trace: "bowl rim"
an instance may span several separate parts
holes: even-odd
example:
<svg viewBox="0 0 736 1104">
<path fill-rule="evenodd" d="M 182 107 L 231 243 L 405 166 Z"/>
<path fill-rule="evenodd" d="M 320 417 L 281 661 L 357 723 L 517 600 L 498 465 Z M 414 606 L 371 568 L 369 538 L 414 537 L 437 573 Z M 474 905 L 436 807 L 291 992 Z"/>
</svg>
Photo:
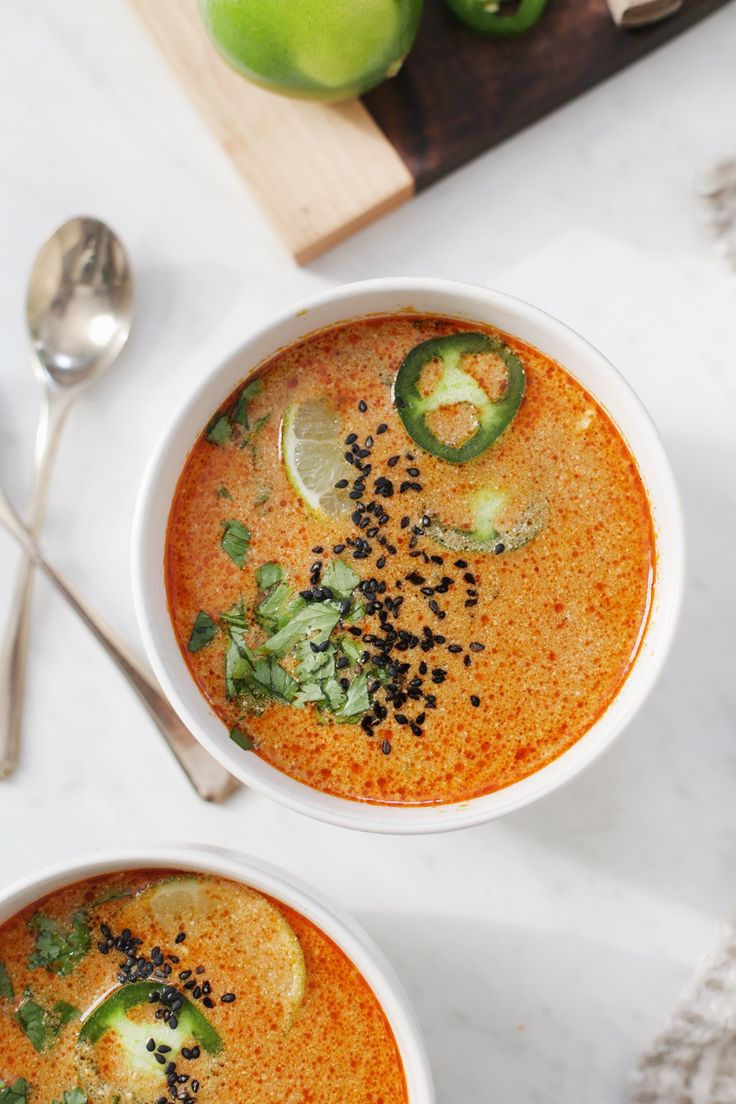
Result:
<svg viewBox="0 0 736 1104">
<path fill-rule="evenodd" d="M 179 404 L 150 459 L 139 491 L 132 531 L 132 574 L 135 611 L 146 652 L 166 695 L 185 724 L 209 752 L 243 782 L 293 810 L 336 825 L 381 833 L 414 834 L 460 829 L 484 823 L 530 805 L 570 781 L 596 760 L 625 729 L 655 684 L 671 645 L 682 604 L 685 564 L 684 529 L 679 495 L 667 456 L 654 423 L 630 384 L 604 355 L 571 327 L 519 298 L 478 285 L 428 277 L 390 277 L 339 285 L 297 302 L 254 330 L 228 356 L 207 368 L 201 381 Z M 155 609 L 152 593 L 163 585 L 163 553 L 156 569 L 147 551 L 149 535 L 158 525 L 164 539 L 171 499 L 169 495 L 163 520 L 157 500 L 167 460 L 179 444 L 182 424 L 199 410 L 197 433 L 227 394 L 266 359 L 304 336 L 341 321 L 426 308 L 413 305 L 424 298 L 448 301 L 448 309 L 427 312 L 480 321 L 474 309 L 513 324 L 495 323 L 555 357 L 576 380 L 581 377 L 569 364 L 573 360 L 595 376 L 598 387 L 582 384 L 612 418 L 638 463 L 654 515 L 657 568 L 653 605 L 637 655 L 617 695 L 590 729 L 556 759 L 527 777 L 500 790 L 451 803 L 435 805 L 383 805 L 337 797 L 294 780 L 266 762 L 223 743 L 224 724 L 208 706 L 208 720 L 192 701 L 191 688 L 201 697 L 179 651 L 178 673 L 162 660 L 161 651 L 174 636 L 164 594 L 164 612 Z M 629 440 L 635 430 L 646 446 L 648 469 L 657 482 L 657 495 L 642 469 L 642 457 Z M 625 414 L 631 432 L 626 431 L 600 394 L 605 390 Z M 365 299 L 391 299 L 395 303 L 367 310 L 355 305 Z M 267 356 L 257 356 L 243 368 L 252 348 L 271 349 Z M 186 456 L 194 443 L 196 433 L 186 443 Z M 318 320 L 325 311 L 334 318 L 327 322 Z M 296 336 L 285 336 L 296 327 Z"/>
<path fill-rule="evenodd" d="M 100 850 L 58 862 L 21 877 L 0 891 L 0 925 L 51 892 L 85 879 L 116 871 L 160 868 L 219 875 L 267 894 L 303 915 L 335 942 L 360 972 L 376 997 L 390 1025 L 402 1060 L 409 1104 L 435 1104 L 433 1081 L 420 1025 L 403 985 L 383 953 L 355 918 L 312 887 L 275 865 L 228 848 L 201 844 L 175 843 Z"/>
</svg>

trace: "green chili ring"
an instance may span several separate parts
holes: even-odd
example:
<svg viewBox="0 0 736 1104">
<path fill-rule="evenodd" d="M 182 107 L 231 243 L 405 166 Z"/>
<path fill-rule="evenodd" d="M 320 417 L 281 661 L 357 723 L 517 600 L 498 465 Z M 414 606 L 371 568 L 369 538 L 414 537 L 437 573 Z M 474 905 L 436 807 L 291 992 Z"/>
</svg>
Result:
<svg viewBox="0 0 736 1104">
<path fill-rule="evenodd" d="M 412 439 L 427 452 L 452 463 L 462 463 L 478 457 L 497 440 L 516 415 L 524 395 L 526 381 L 522 362 L 500 338 L 477 332 L 462 332 L 426 341 L 410 350 L 398 371 L 394 385 L 394 401 L 401 420 Z M 476 409 L 477 429 L 457 447 L 442 441 L 432 431 L 427 419 L 429 415 L 444 406 L 450 406 L 459 403 L 470 403 Z M 495 354 L 503 361 L 507 372 L 506 386 L 502 397 L 494 402 L 479 383 L 461 367 L 462 355 L 475 353 Z M 440 379 L 429 395 L 423 396 L 418 388 L 424 367 L 433 360 L 439 360 L 442 364 Z"/>
<path fill-rule="evenodd" d="M 524 33 L 537 23 L 546 6 L 548 0 L 520 0 L 515 11 L 509 14 L 504 14 L 503 9 L 508 0 L 455 0 L 446 0 L 447 5 L 460 20 L 469 28 L 486 35 L 499 38 L 514 37 Z"/>
</svg>

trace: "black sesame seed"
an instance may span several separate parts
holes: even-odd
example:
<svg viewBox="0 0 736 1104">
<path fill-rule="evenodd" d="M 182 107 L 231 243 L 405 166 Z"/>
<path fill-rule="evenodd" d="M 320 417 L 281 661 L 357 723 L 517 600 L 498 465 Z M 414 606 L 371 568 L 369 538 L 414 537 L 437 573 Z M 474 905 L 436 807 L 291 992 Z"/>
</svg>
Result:
<svg viewBox="0 0 736 1104">
<path fill-rule="evenodd" d="M 384 755 L 388 755 L 391 751 L 391 744 L 388 739 L 384 739 L 381 745 L 381 750 Z"/>
<path fill-rule="evenodd" d="M 345 445 L 351 445 L 357 441 L 357 433 L 351 432 L 345 439 Z"/>
<path fill-rule="evenodd" d="M 203 999 L 203 1003 L 205 1007 L 210 1008 L 214 1008 L 214 1001 L 210 997 L 206 996 Z"/>
<path fill-rule="evenodd" d="M 388 466 L 392 468 L 399 462 L 400 456 L 398 455 L 394 455 L 389 458 L 387 462 Z"/>
<path fill-rule="evenodd" d="M 471 666 L 472 661 L 470 656 L 469 655 L 465 655 L 463 661 L 466 668 Z"/>
<path fill-rule="evenodd" d="M 170 1053 L 172 1048 L 166 1044 L 161 1044 L 156 1048 L 158 1053 L 165 1054 Z"/>
<path fill-rule="evenodd" d="M 471 703 L 474 707 L 478 707 L 480 704 L 480 698 L 476 695 L 471 695 L 470 698 Z"/>
<path fill-rule="evenodd" d="M 333 546 L 333 551 L 335 554 L 339 554 L 343 552 L 346 547 L 344 543 L 340 543 Z"/>
<path fill-rule="evenodd" d="M 495 545 L 493 550 L 496 555 L 500 554 L 505 551 L 506 547 L 503 543 L 500 542 Z"/>
<path fill-rule="evenodd" d="M 155 1053 L 154 1056 L 155 1060 L 161 1065 L 165 1065 L 166 1061 L 165 1056 L 161 1054 Z"/>
<path fill-rule="evenodd" d="M 149 1052 L 153 1052 L 156 1048 L 156 1044 L 154 1038 L 149 1038 L 146 1044 L 146 1050 Z"/>
<path fill-rule="evenodd" d="M 469 646 L 471 651 L 478 652 L 485 650 L 485 645 L 477 641 L 472 641 Z"/>
<path fill-rule="evenodd" d="M 451 644 L 448 646 L 448 650 L 450 653 L 457 654 L 462 652 L 462 646 L 457 644 Z"/>
<path fill-rule="evenodd" d="M 460 569 L 466 569 L 468 566 L 468 562 L 463 559 L 459 559 L 454 562 L 454 566 Z"/>
<path fill-rule="evenodd" d="M 385 423 L 382 423 L 377 427 L 376 432 L 378 434 L 382 434 L 386 432 L 389 426 Z"/>
<path fill-rule="evenodd" d="M 358 404 L 358 408 L 361 413 L 365 413 L 368 408 L 367 403 L 361 399 Z"/>
<path fill-rule="evenodd" d="M 236 998 L 235 994 L 231 992 L 227 992 L 220 997 L 221 1002 L 226 1003 L 230 1003 L 234 1002 Z"/>
</svg>

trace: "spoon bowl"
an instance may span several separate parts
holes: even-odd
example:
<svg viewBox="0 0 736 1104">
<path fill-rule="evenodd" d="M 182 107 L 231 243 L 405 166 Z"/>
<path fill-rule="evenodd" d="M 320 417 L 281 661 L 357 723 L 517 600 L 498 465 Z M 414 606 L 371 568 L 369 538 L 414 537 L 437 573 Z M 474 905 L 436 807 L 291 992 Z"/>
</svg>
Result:
<svg viewBox="0 0 736 1104">
<path fill-rule="evenodd" d="M 118 356 L 129 335 L 133 304 L 133 282 L 127 256 L 120 240 L 105 223 L 90 217 L 76 217 L 63 224 L 44 244 L 38 254 L 31 273 L 26 303 L 27 323 L 34 356 L 34 368 L 42 383 L 65 390 L 87 384 L 104 371 Z"/>
</svg>

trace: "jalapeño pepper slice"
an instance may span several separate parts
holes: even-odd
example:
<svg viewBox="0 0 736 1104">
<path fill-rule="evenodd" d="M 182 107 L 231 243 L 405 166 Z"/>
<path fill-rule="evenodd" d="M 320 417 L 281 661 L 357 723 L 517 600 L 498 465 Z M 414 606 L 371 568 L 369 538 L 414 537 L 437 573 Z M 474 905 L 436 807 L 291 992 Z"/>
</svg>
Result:
<svg viewBox="0 0 736 1104">
<path fill-rule="evenodd" d="M 183 995 L 172 989 L 175 998 L 174 1014 L 166 1021 L 156 1019 L 152 1001 L 169 987 L 161 983 L 143 981 L 124 985 L 101 1002 L 85 1020 L 77 1038 L 75 1058 L 80 1085 L 87 1093 L 90 1100 L 124 1099 L 132 1104 L 145 1104 L 152 1099 L 158 1099 L 166 1085 L 166 1074 L 149 1041 L 155 1035 L 155 1043 L 166 1043 L 172 1052 L 178 1053 L 182 1046 L 194 1042 L 209 1055 L 217 1055 L 223 1046 L 220 1035 L 207 1018 Z M 133 1010 L 146 1006 L 137 1016 Z"/>
<path fill-rule="evenodd" d="M 500 338 L 477 332 L 462 332 L 422 342 L 408 353 L 397 374 L 394 386 L 394 402 L 406 429 L 414 441 L 427 452 L 453 463 L 463 463 L 480 455 L 502 434 L 518 411 L 525 389 L 525 375 L 521 361 Z M 463 366 L 463 356 L 493 357 L 497 368 L 499 359 L 505 368 L 505 378 L 499 399 L 494 400 L 483 387 Z"/>
<path fill-rule="evenodd" d="M 512 490 L 489 488 L 483 488 L 472 495 L 468 504 L 472 519 L 472 527 L 465 529 L 444 524 L 436 517 L 432 517 L 426 534 L 443 547 L 451 551 L 500 554 L 517 550 L 534 539 L 546 523 L 546 504 L 540 499 L 519 500 Z"/>
<path fill-rule="evenodd" d="M 510 8 L 510 0 L 445 0 L 448 6 L 467 27 L 491 37 L 514 37 L 527 31 L 538 21 L 546 6 L 548 0 L 518 0 L 515 10 L 505 12 L 504 8 Z"/>
</svg>

